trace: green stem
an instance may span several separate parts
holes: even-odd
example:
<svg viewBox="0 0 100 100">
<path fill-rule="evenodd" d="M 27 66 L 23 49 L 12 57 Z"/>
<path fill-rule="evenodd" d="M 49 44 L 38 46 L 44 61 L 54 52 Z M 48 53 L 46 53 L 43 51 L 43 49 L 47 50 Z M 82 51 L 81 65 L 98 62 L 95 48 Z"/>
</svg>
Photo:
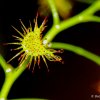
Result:
<svg viewBox="0 0 100 100">
<path fill-rule="evenodd" d="M 2 89 L 1 88 L 0 100 L 6 100 L 9 92 L 11 88 L 13 83 L 14 83 L 12 76 L 7 76 L 5 79 Z"/>
<path fill-rule="evenodd" d="M 55 24 L 55 25 L 59 23 L 60 21 L 59 16 L 57 12 L 57 11 L 54 0 L 47 0 L 49 4 L 52 14 L 53 18 L 53 24 Z"/>
<path fill-rule="evenodd" d="M 13 69 L 9 70 L 8 69 L 8 67 L 5 67 L 5 71 L 6 70 L 5 73 L 6 77 L 5 75 L 5 80 L 3 86 L 1 90 L 0 96 L 0 100 L 3 100 L 1 99 L 6 100 L 9 92 L 12 86 L 15 81 L 21 74 L 26 68 L 27 64 L 28 64 L 29 58 L 22 64 L 22 65 L 12 70 Z M 6 66 L 7 65 L 4 59 L 0 56 L 2 59 L 1 61 L 0 59 L 0 63 L 1 65 L 4 64 Z M 7 69 L 6 69 L 6 68 L 7 68 Z"/>
<path fill-rule="evenodd" d="M 47 39 L 47 43 L 51 42 L 57 34 L 58 34 L 62 31 L 66 29 L 79 23 L 80 23 L 80 19 L 79 21 L 78 16 L 74 16 L 76 17 L 71 18 L 68 20 L 61 22 L 60 24 L 54 25 L 52 27 L 43 38 L 44 40 Z"/>
<path fill-rule="evenodd" d="M 90 20 L 94 21 L 95 22 L 100 22 L 100 17 L 96 16 L 90 16 Z"/>
<path fill-rule="evenodd" d="M 45 40 L 46 38 L 48 43 L 52 41 L 56 35 L 60 33 L 60 32 L 73 26 L 82 22 L 84 22 L 88 20 L 89 22 L 89 17 L 88 19 L 89 15 L 88 17 L 80 15 L 77 15 L 67 20 L 63 21 L 59 24 L 57 25 L 53 25 L 52 27 L 47 33 L 44 37 L 43 39 Z"/>
<path fill-rule="evenodd" d="M 100 22 L 100 17 L 93 16 L 93 15 L 96 11 L 100 10 L 100 1 L 97 1 L 95 2 L 88 8 L 79 14 L 67 20 L 65 20 L 57 24 L 53 24 L 52 28 L 47 32 L 43 39 L 45 40 L 46 38 L 48 44 L 50 42 L 55 38 L 56 35 L 62 31 L 71 27 L 77 24 L 84 22 L 93 21 Z M 51 11 L 53 9 L 51 6 Z M 53 18 L 56 20 L 56 17 Z M 54 14 L 53 10 L 52 13 Z M 52 4 L 50 3 L 49 3 L 50 5 Z"/>
<path fill-rule="evenodd" d="M 100 11 L 100 0 L 96 0 L 94 3 L 82 12 L 81 13 L 81 14 L 88 15 L 92 15 L 98 11 L 99 9 Z"/>
<path fill-rule="evenodd" d="M 65 43 L 59 43 L 61 42 L 57 43 L 59 42 L 55 43 L 57 42 L 53 42 L 51 46 L 51 48 L 60 49 L 58 48 L 68 50 L 82 56 L 94 62 L 99 65 L 100 65 L 100 56 L 97 56 L 97 55 L 86 50 L 80 47 L 69 44 Z"/>
<path fill-rule="evenodd" d="M 4 72 L 6 72 L 6 71 L 10 66 L 11 65 L 7 64 L 3 57 L 0 55 L 0 62 L 2 69 L 3 67 Z"/>
</svg>

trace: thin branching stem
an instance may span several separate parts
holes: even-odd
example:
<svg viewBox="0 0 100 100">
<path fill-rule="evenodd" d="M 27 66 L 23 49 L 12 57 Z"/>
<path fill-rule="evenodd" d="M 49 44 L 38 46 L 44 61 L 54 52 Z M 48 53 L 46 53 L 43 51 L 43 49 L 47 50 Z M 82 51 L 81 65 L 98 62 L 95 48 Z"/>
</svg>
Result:
<svg viewBox="0 0 100 100">
<path fill-rule="evenodd" d="M 51 42 L 55 37 L 56 35 L 60 33 L 60 32 L 73 26 L 80 23 L 87 22 L 91 21 L 100 22 L 100 17 L 93 15 L 94 13 L 100 10 L 100 1 L 98 0 L 96 1 L 89 7 L 75 16 L 72 17 L 66 20 L 62 21 L 61 22 L 57 24 L 53 24 L 51 28 L 46 34 L 43 39 L 45 39 L 43 40 L 47 39 L 47 43 Z M 51 7 L 52 15 L 53 14 L 55 13 L 52 11 L 52 9 L 54 8 Z M 56 17 L 54 17 L 52 18 L 56 20 Z M 51 6 L 51 2 L 50 4 L 49 2 L 50 6 Z M 54 0 L 50 0 L 52 1 Z"/>
<path fill-rule="evenodd" d="M 82 48 L 81 47 L 70 44 L 66 43 L 54 42 L 53 42 L 51 46 L 52 48 L 59 49 L 64 49 L 75 53 L 88 59 L 96 63 L 96 64 L 100 65 L 100 56 L 97 55 L 93 53 Z"/>
<path fill-rule="evenodd" d="M 12 86 L 15 81 L 27 67 L 26 67 L 28 63 L 29 59 L 30 58 L 26 59 L 26 60 L 23 64 L 16 68 L 14 68 L 12 69 L 10 65 L 7 64 L 1 55 L 0 56 L 1 60 L 0 58 L 0 63 L 3 69 L 4 69 L 5 75 L 5 80 L 1 90 L 0 96 L 0 100 L 3 99 L 1 100 L 6 100 L 9 92 Z M 9 66 L 10 66 L 10 67 L 9 68 Z"/>
<path fill-rule="evenodd" d="M 47 0 L 51 10 L 53 18 L 53 25 L 55 25 L 59 23 L 60 21 L 59 17 L 55 3 L 55 1 L 53 0 Z"/>
</svg>

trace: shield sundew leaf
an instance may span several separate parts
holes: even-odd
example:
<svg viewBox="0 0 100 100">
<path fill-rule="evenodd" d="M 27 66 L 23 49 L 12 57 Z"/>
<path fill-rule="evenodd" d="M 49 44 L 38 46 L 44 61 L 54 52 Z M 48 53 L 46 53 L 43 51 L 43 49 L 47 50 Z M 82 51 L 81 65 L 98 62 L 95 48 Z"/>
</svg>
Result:
<svg viewBox="0 0 100 100">
<path fill-rule="evenodd" d="M 34 64 L 33 71 L 36 64 L 37 63 L 39 67 L 40 61 L 40 57 L 42 58 L 46 65 L 46 66 L 48 70 L 48 66 L 46 60 L 47 58 L 50 61 L 57 61 L 61 62 L 62 60 L 62 58 L 61 57 L 54 54 L 54 53 L 58 53 L 58 51 L 50 48 L 48 48 L 45 46 L 44 46 L 42 38 L 42 33 L 46 26 L 45 27 L 46 21 L 46 17 L 39 28 L 38 25 L 37 20 L 38 16 L 37 14 L 35 21 L 34 19 L 35 25 L 34 30 L 32 30 L 32 26 L 30 22 L 30 27 L 28 28 L 27 29 L 21 20 L 20 21 L 22 26 L 21 27 L 22 31 L 23 29 L 23 33 L 22 33 L 14 27 L 12 26 L 20 35 L 20 37 L 16 36 L 13 35 L 14 39 L 15 37 L 17 41 L 18 39 L 18 42 L 9 43 L 7 44 L 20 45 L 18 48 L 13 49 L 13 50 L 17 50 L 21 49 L 21 51 L 19 52 L 8 61 L 9 62 L 15 58 L 20 55 L 19 60 L 20 61 L 19 64 L 22 64 L 25 60 L 26 59 L 27 59 L 29 55 L 30 57 L 30 58 L 28 66 L 30 68 L 32 61 L 34 61 Z"/>
</svg>

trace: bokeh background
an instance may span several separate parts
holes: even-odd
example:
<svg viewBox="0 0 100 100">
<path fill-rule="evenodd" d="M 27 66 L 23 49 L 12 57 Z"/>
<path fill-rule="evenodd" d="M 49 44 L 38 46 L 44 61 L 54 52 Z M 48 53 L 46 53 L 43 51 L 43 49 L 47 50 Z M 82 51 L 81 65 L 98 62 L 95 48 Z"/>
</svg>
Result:
<svg viewBox="0 0 100 100">
<path fill-rule="evenodd" d="M 8 96 L 9 99 L 16 98 L 46 98 L 50 100 L 99 100 L 100 98 L 100 67 L 96 64 L 85 58 L 75 54 L 72 52 L 68 51 L 64 51 L 64 53 L 62 54 L 57 54 L 59 55 L 63 58 L 64 64 L 51 62 L 47 61 L 50 71 L 51 72 L 47 72 L 46 67 L 42 60 L 40 65 L 42 69 L 38 69 L 38 65 L 35 69 L 34 73 L 33 74 L 31 70 L 26 69 L 13 85 L 10 92 Z M 3 43 L 15 41 L 12 37 L 13 33 L 15 35 L 19 34 L 10 26 L 12 25 L 16 27 L 17 29 L 21 30 L 20 25 L 19 19 L 22 19 L 27 28 L 29 25 L 29 20 L 32 22 L 36 15 L 37 11 L 42 11 L 38 9 L 40 5 L 36 0 L 1 0 L 0 3 L 0 53 L 2 54 L 6 61 L 10 59 L 17 51 L 10 51 L 11 48 L 14 48 L 14 46 L 6 46 L 2 45 Z M 59 41 L 63 42 L 68 43 L 82 47 L 98 55 L 100 55 L 100 23 L 90 22 L 86 23 L 79 24 L 68 29 L 64 31 L 63 31 L 58 35 L 56 37 L 53 41 Z M 60 14 L 61 20 L 64 20 L 77 14 L 89 6 L 90 4 L 83 3 L 75 0 L 72 0 L 71 3 L 72 7 L 67 17 L 63 18 Z M 47 32 L 52 25 L 52 17 L 50 13 L 45 13 L 44 16 L 42 15 L 38 18 L 39 22 L 39 26 L 40 25 L 44 18 L 45 14 L 49 15 L 48 16 L 47 28 L 46 29 L 43 33 L 43 35 Z M 0 89 L 4 81 L 4 73 L 1 67 L 0 68 Z M 11 64 L 15 67 L 17 67 L 18 63 L 18 58 L 16 58 L 9 64 Z M 100 16 L 100 12 L 97 12 L 96 15 Z M 99 96 L 98 98 L 91 97 L 94 96 L 97 95 Z M 34 27 L 34 22 L 33 25 Z"/>
</svg>

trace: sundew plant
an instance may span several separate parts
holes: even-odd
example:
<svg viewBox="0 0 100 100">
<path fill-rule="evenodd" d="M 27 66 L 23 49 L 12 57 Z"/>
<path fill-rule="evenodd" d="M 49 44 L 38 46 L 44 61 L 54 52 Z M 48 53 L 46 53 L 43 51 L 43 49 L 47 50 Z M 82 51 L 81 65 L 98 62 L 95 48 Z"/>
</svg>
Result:
<svg viewBox="0 0 100 100">
<path fill-rule="evenodd" d="M 34 22 L 29 21 L 29 26 L 27 27 L 22 20 L 22 19 L 19 20 L 21 25 L 19 30 L 16 25 L 12 26 L 13 30 L 14 29 L 17 34 L 13 34 L 14 42 L 6 43 L 5 42 L 3 46 L 12 46 L 16 48 L 12 49 L 11 47 L 11 52 L 17 51 L 17 53 L 10 58 L 5 60 L 1 53 L 0 56 L 0 64 L 3 70 L 5 75 L 5 79 L 0 91 L 0 100 L 6 100 L 8 99 L 8 95 L 10 92 L 12 86 L 21 75 L 26 69 L 31 70 L 34 72 L 36 67 L 40 68 L 40 70 L 43 68 L 40 63 L 43 62 L 47 70 L 46 70 L 49 74 L 49 66 L 48 62 L 59 63 L 64 64 L 65 61 L 66 63 L 66 59 L 64 59 L 62 55 L 63 55 L 64 51 L 68 51 L 74 53 L 83 57 L 98 65 L 99 67 L 100 65 L 100 56 L 79 46 L 67 43 L 61 42 L 55 42 L 54 40 L 57 35 L 62 33 L 63 31 L 68 29 L 78 24 L 84 24 L 82 23 L 92 22 L 99 23 L 100 21 L 100 17 L 95 14 L 95 13 L 99 12 L 100 8 L 100 0 L 77 0 L 78 2 L 89 3 L 89 7 L 88 7 L 79 13 L 71 17 L 65 18 L 66 16 L 63 15 L 62 10 L 62 8 L 65 6 L 60 6 L 58 5 L 56 0 L 43 0 L 43 2 L 46 1 L 46 3 L 49 8 L 48 13 L 51 12 L 52 18 L 53 20 L 52 25 L 47 32 L 46 32 L 44 36 L 43 34 L 48 26 L 48 24 L 49 18 L 48 20 L 49 15 L 45 17 L 41 24 L 40 23 L 38 19 L 40 17 L 38 11 L 37 12 L 36 16 L 34 16 Z M 44 99 L 40 98 L 21 98 L 19 99 L 9 99 L 12 100 L 49 100 L 49 98 Z M 13 59 L 17 59 L 18 56 L 18 63 L 17 67 L 12 65 L 11 62 L 16 61 Z M 62 3 L 62 5 L 67 4 L 66 1 L 62 0 L 62 1 L 59 0 L 57 1 Z M 95 96 L 97 95 L 92 95 L 92 97 Z M 100 95 L 98 98 L 100 99 Z M 67 36 L 66 32 L 65 35 Z M 15 47 L 18 46 L 17 48 Z M 61 18 L 62 16 L 62 20 Z"/>
</svg>

